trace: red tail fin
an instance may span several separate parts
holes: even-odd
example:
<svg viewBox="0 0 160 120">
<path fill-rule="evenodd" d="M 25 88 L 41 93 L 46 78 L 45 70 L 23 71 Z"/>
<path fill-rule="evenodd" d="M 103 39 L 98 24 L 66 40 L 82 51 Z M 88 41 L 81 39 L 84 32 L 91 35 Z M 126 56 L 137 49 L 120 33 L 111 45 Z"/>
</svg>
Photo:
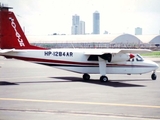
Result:
<svg viewBox="0 0 160 120">
<path fill-rule="evenodd" d="M 3 49 L 13 49 L 11 48 L 20 49 L 46 49 L 44 48 L 39 47 L 31 45 L 30 45 L 19 24 L 13 12 L 9 11 L 10 8 L 8 7 L 0 6 L 0 48 Z"/>
</svg>

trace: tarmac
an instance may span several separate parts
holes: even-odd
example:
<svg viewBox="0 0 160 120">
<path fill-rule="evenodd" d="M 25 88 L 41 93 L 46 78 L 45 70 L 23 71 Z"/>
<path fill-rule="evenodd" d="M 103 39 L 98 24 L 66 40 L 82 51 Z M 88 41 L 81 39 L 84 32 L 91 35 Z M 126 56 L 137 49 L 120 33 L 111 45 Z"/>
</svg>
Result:
<svg viewBox="0 0 160 120">
<path fill-rule="evenodd" d="M 99 80 L 100 75 L 91 75 L 91 80 L 87 82 L 82 81 L 82 75 L 50 67 L 44 66 L 22 61 L 11 59 L 7 59 L 0 57 L 0 120 L 86 120 L 90 119 L 91 120 L 160 120 L 160 69 L 158 69 L 156 73 L 158 78 L 154 81 L 150 79 L 151 73 L 140 75 L 107 75 L 111 82 L 105 83 L 101 83 Z M 151 59 L 153 60 L 160 64 L 160 59 Z"/>
<path fill-rule="evenodd" d="M 144 59 L 152 60 L 152 61 L 156 62 L 160 62 L 160 58 L 158 57 L 144 57 Z"/>
</svg>

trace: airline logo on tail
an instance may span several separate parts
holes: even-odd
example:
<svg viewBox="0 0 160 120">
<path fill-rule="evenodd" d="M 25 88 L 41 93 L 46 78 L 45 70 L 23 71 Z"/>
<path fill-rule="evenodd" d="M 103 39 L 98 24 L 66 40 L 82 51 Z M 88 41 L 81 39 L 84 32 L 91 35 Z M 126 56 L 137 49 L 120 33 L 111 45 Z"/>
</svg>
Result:
<svg viewBox="0 0 160 120">
<path fill-rule="evenodd" d="M 10 17 L 9 20 L 11 21 L 11 25 L 13 28 L 15 32 L 15 34 L 19 43 L 19 44 L 21 47 L 25 46 L 23 39 L 22 39 L 20 34 L 19 33 L 16 28 L 16 25 L 13 18 Z"/>
</svg>

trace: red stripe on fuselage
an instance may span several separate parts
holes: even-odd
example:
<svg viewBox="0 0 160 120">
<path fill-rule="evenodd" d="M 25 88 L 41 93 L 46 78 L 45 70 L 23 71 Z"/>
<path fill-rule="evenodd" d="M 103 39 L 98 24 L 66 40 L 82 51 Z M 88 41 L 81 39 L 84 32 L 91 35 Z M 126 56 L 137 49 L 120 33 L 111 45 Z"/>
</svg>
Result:
<svg viewBox="0 0 160 120">
<path fill-rule="evenodd" d="M 70 61 L 56 60 L 45 59 L 39 58 L 31 58 L 27 57 L 13 56 L 4 56 L 7 58 L 13 58 L 26 61 L 35 62 L 39 62 L 50 63 L 65 64 L 81 65 L 87 65 L 96 66 L 99 64 L 97 63 L 91 63 L 77 62 Z"/>
</svg>

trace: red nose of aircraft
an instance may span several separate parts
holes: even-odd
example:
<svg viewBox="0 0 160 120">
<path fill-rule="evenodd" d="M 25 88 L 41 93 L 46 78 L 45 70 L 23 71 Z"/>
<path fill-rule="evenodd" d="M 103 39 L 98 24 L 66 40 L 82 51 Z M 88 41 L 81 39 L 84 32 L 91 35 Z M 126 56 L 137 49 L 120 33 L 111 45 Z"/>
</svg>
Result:
<svg viewBox="0 0 160 120">
<path fill-rule="evenodd" d="M 136 56 L 130 53 L 129 57 L 130 55 L 130 59 L 134 58 Z"/>
</svg>

